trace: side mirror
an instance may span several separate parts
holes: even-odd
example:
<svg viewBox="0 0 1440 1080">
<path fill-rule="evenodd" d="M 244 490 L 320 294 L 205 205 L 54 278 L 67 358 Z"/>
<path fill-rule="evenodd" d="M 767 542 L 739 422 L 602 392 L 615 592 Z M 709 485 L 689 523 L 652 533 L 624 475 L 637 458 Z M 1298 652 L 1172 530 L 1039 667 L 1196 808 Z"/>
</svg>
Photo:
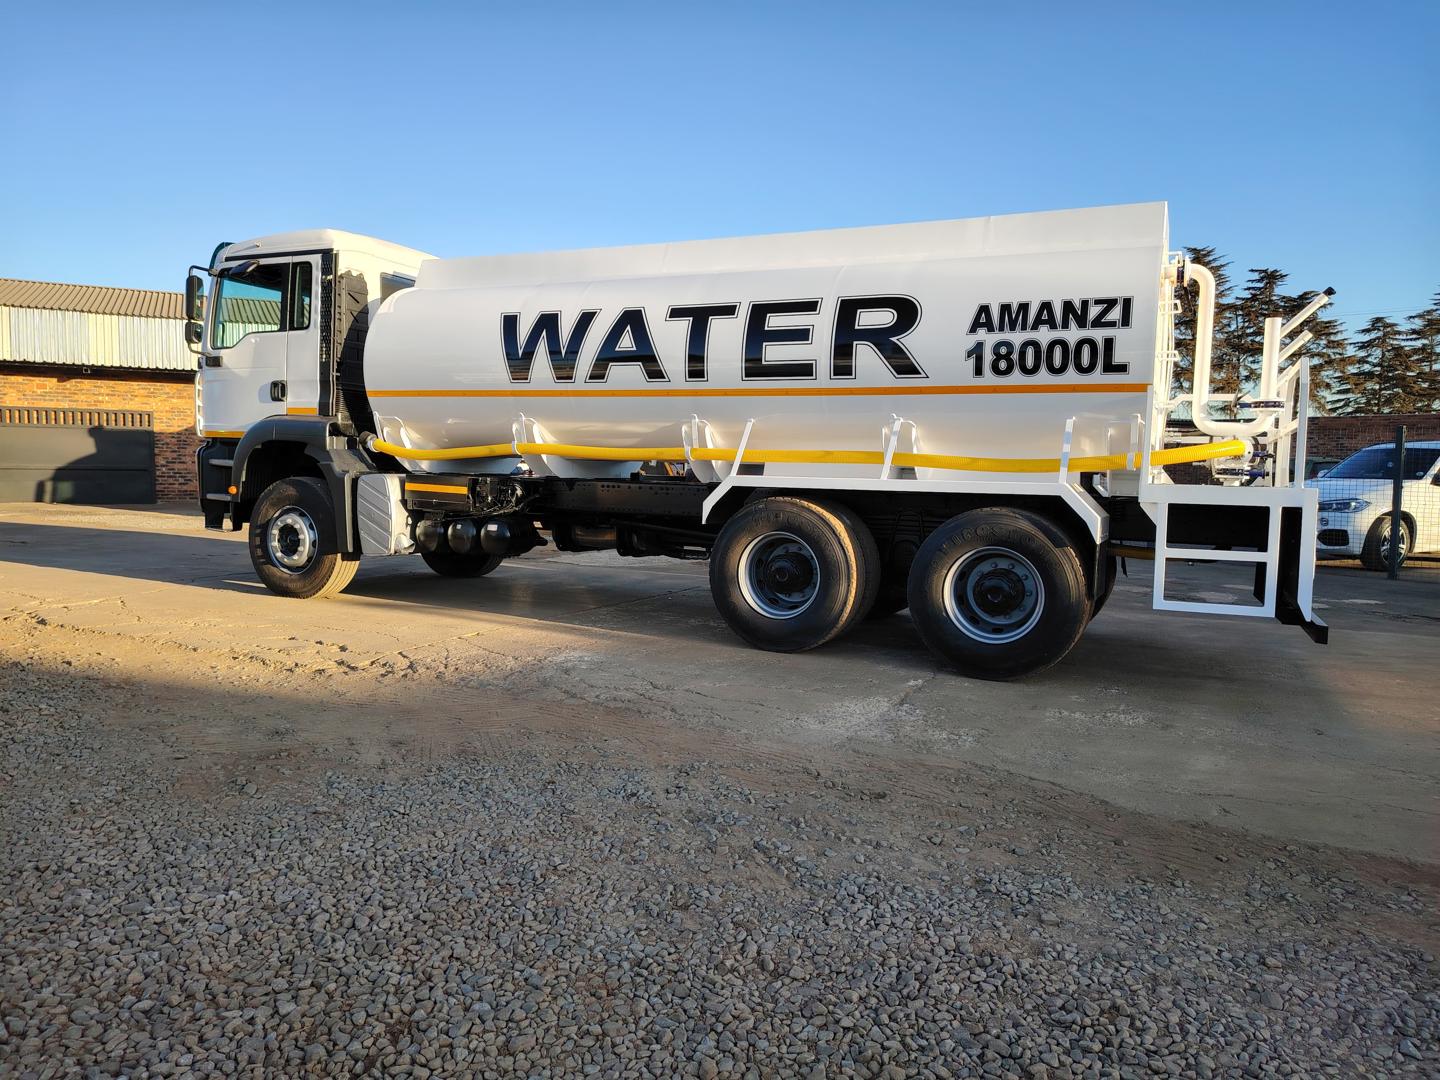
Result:
<svg viewBox="0 0 1440 1080">
<path fill-rule="evenodd" d="M 185 323 L 184 336 L 188 345 L 197 346 L 200 344 L 202 336 L 202 323 L 198 321 L 188 321 Z"/>
<path fill-rule="evenodd" d="M 187 321 L 194 322 L 200 321 L 203 316 L 204 288 L 204 281 L 199 275 L 191 273 L 187 278 L 185 293 L 185 303 L 184 310 Z"/>
</svg>

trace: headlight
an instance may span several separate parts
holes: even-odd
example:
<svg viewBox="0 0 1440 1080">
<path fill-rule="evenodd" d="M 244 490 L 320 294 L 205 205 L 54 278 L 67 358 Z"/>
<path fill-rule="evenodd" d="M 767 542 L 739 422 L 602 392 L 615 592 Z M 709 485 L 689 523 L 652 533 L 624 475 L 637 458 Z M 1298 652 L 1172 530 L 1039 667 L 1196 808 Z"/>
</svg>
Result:
<svg viewBox="0 0 1440 1080">
<path fill-rule="evenodd" d="M 1370 504 L 1367 500 L 1360 499 L 1323 500 L 1319 504 L 1319 511 L 1323 513 L 1353 513 L 1366 509 Z"/>
</svg>

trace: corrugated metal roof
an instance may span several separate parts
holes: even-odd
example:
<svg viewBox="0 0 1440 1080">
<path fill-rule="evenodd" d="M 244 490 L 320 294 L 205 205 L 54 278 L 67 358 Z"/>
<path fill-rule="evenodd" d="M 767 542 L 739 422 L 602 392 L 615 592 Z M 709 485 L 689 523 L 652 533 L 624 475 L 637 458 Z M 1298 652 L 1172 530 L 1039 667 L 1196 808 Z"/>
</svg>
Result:
<svg viewBox="0 0 1440 1080">
<path fill-rule="evenodd" d="M 0 362 L 180 371 L 195 369 L 195 359 L 184 340 L 181 320 L 34 308 L 0 306 Z"/>
<path fill-rule="evenodd" d="M 183 294 L 178 292 L 43 282 L 16 279 L 0 278 L 0 306 L 20 308 L 164 319 L 184 320 Z"/>
</svg>

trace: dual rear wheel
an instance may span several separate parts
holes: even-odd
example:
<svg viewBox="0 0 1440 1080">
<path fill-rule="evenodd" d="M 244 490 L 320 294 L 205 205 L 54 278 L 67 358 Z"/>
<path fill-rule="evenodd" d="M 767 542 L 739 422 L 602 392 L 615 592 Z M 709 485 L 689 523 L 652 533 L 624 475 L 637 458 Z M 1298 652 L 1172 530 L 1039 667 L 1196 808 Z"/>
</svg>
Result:
<svg viewBox="0 0 1440 1080">
<path fill-rule="evenodd" d="M 772 651 L 793 652 L 814 648 L 844 634 L 867 615 L 889 613 L 908 605 L 919 633 L 932 652 L 964 674 L 991 679 L 1010 678 L 1051 666 L 1072 649 L 1093 613 L 1084 575 L 1075 550 L 1044 520 L 1023 511 L 998 508 L 978 509 L 955 516 L 930 535 L 915 555 L 900 595 L 893 573 L 887 574 L 868 528 L 844 506 L 785 495 L 761 499 L 742 508 L 722 529 L 711 555 L 710 578 L 716 605 L 732 629 L 750 644 Z"/>
</svg>

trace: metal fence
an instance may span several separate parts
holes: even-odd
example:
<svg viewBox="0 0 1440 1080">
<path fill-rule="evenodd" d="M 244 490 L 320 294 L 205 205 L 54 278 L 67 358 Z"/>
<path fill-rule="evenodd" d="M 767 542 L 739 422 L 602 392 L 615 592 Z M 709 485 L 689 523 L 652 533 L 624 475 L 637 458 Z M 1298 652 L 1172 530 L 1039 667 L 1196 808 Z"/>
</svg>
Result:
<svg viewBox="0 0 1440 1080">
<path fill-rule="evenodd" d="M 1320 493 L 1318 547 L 1321 565 L 1348 565 L 1395 578 L 1403 576 L 1440 582 L 1440 439 L 1407 439 L 1405 426 L 1398 425 L 1390 441 L 1363 447 L 1309 481 Z"/>
</svg>

